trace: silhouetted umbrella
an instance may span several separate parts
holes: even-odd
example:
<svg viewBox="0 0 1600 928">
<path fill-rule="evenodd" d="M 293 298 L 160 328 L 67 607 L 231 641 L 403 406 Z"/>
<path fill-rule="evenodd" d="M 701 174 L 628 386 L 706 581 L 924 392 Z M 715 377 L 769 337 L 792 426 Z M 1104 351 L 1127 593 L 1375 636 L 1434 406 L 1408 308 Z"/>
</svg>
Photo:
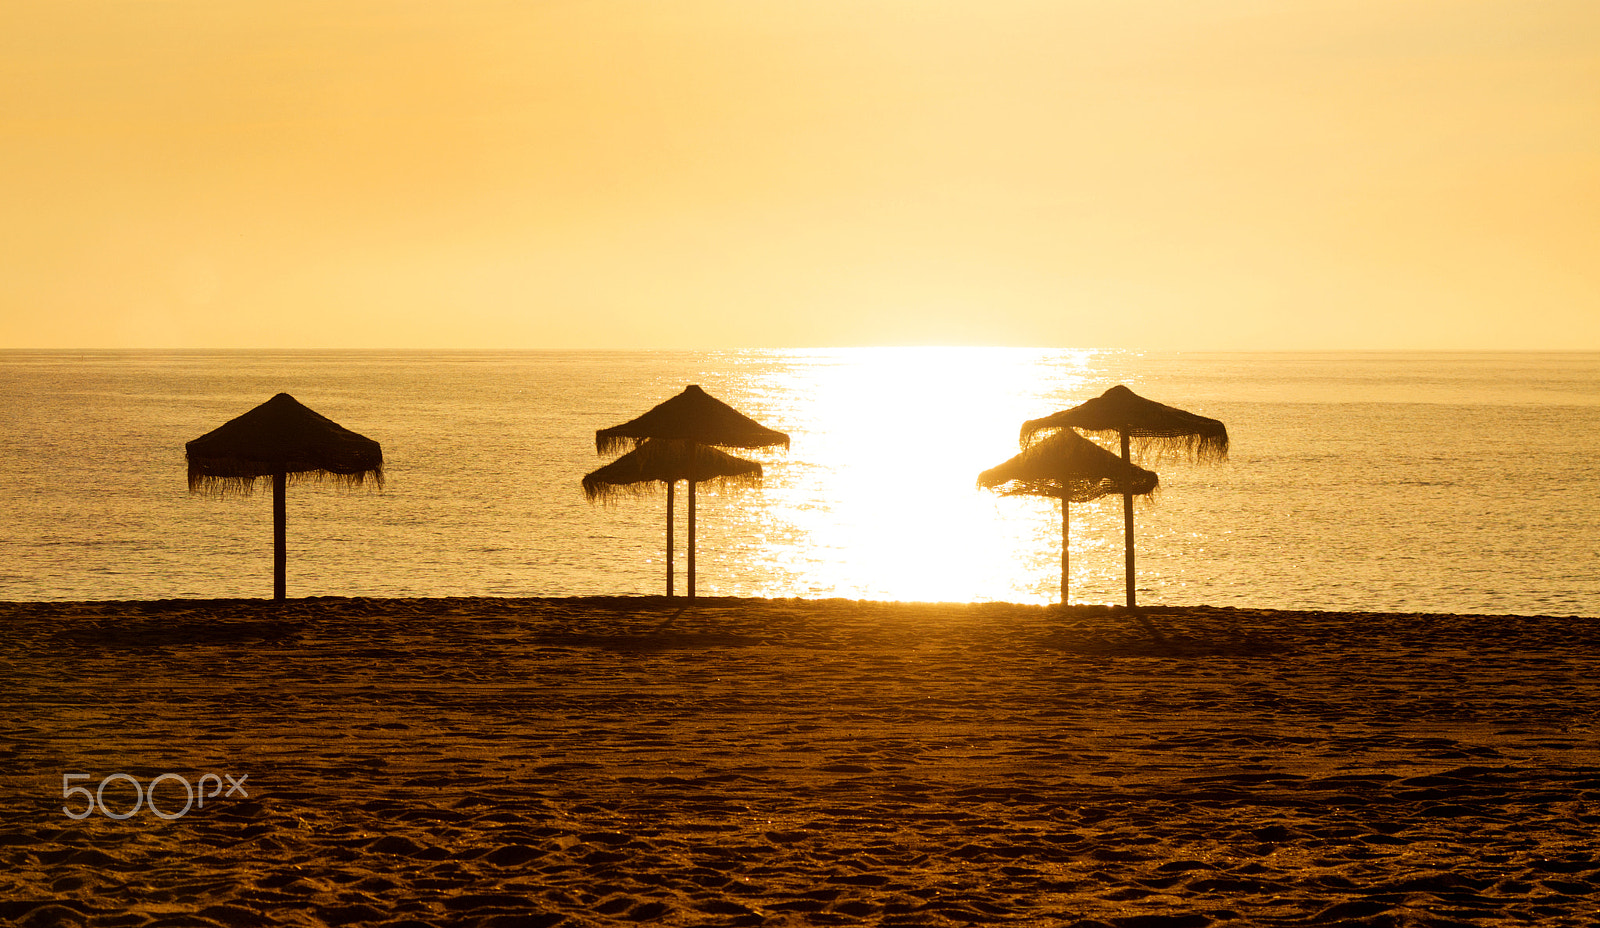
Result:
<svg viewBox="0 0 1600 928">
<path fill-rule="evenodd" d="M 330 479 L 350 485 L 360 485 L 370 477 L 381 487 L 384 475 L 380 444 L 343 427 L 298 402 L 287 393 L 282 393 L 186 445 L 189 491 L 227 495 L 231 493 L 250 494 L 257 479 L 271 478 L 274 496 L 274 599 L 283 600 L 286 593 L 286 485 L 291 475 L 296 481 Z"/>
<path fill-rule="evenodd" d="M 642 415 L 626 423 L 596 432 L 596 448 L 599 453 L 609 453 L 633 447 L 650 438 L 685 440 L 711 446 L 741 448 L 754 448 L 776 446 L 789 447 L 789 435 L 761 425 L 723 402 L 709 395 L 697 385 L 689 385 L 679 394 L 661 403 Z"/>
<path fill-rule="evenodd" d="M 706 393 L 698 385 L 689 385 L 684 391 L 629 422 L 596 432 L 596 450 L 603 454 L 637 446 L 649 438 L 687 441 L 691 473 L 697 470 L 693 462 L 700 446 L 712 446 L 729 448 L 789 447 L 789 437 L 784 433 L 767 428 Z M 696 480 L 691 477 L 688 481 L 688 558 L 687 579 L 688 597 L 695 596 L 695 496 Z"/>
<path fill-rule="evenodd" d="M 666 525 L 666 596 L 673 596 L 673 510 L 675 485 L 680 479 L 698 483 L 714 480 L 722 483 L 757 484 L 762 476 L 761 465 L 706 446 L 692 450 L 689 442 L 660 439 L 648 439 L 627 454 L 585 476 L 582 480 L 583 493 L 591 501 L 609 502 L 622 493 L 644 493 L 663 482 L 667 489 Z"/>
<path fill-rule="evenodd" d="M 1136 446 L 1141 457 L 1147 452 L 1153 452 L 1156 458 L 1168 452 L 1176 452 L 1200 461 L 1221 461 L 1227 459 L 1228 437 L 1224 423 L 1140 397 L 1124 385 L 1117 385 L 1096 398 L 1059 413 L 1024 423 L 1020 434 L 1025 445 L 1040 431 L 1055 429 L 1078 429 L 1092 434 L 1119 435 L 1122 460 L 1131 464 L 1130 444 Z M 1132 494 L 1124 492 L 1126 605 L 1130 610 L 1136 608 Z"/>
<path fill-rule="evenodd" d="M 1052 497 L 1060 500 L 1062 514 L 1061 601 L 1064 606 L 1069 603 L 1069 503 L 1090 501 L 1109 494 L 1126 492 L 1132 495 L 1149 495 L 1158 488 L 1157 474 L 1127 462 L 1069 429 L 1048 436 L 1000 465 L 983 472 L 978 477 L 979 486 L 996 490 L 1003 495 L 1028 495 Z"/>
</svg>

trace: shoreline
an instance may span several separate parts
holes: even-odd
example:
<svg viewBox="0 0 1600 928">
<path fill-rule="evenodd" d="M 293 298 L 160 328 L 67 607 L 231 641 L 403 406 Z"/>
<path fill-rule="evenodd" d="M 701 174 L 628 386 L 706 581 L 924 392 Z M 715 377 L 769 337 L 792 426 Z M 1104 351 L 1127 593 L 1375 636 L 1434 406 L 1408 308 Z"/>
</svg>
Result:
<svg viewBox="0 0 1600 928">
<path fill-rule="evenodd" d="M 395 605 L 531 604 L 623 607 L 636 606 L 660 609 L 697 606 L 843 604 L 876 607 L 959 609 L 996 608 L 1061 611 L 1060 603 L 1038 604 L 993 600 L 969 601 L 877 600 L 842 597 L 759 597 L 702 595 L 691 599 L 683 596 L 669 597 L 659 594 L 592 594 L 553 596 L 361 596 L 317 595 L 279 600 L 263 597 L 179 597 L 83 600 L 0 600 L 0 610 L 58 607 L 199 608 L 211 605 L 270 607 L 280 603 L 284 606 L 333 605 L 368 606 Z M 1146 604 L 1136 607 L 1136 613 L 1171 615 L 1233 613 L 1244 615 L 1367 616 L 1454 616 L 1514 619 L 1600 619 L 1583 613 L 1497 613 L 1395 609 L 1305 609 L 1264 606 L 1216 606 L 1204 604 Z M 1069 612 L 1128 614 L 1126 607 L 1112 603 L 1075 603 L 1067 608 Z"/>
<path fill-rule="evenodd" d="M 0 917 L 32 925 L 1591 924 L 1600 906 L 1600 619 L 1149 607 L 1155 636 L 1117 607 L 649 597 L 119 601 L 0 604 L 0 657 L 18 724 L 0 735 Z M 245 796 L 221 796 L 175 819 L 64 814 L 63 775 L 95 786 L 117 773 L 160 792 L 161 809 L 183 807 L 179 778 L 242 777 Z M 131 808 L 126 778 L 104 787 L 106 803 Z"/>
</svg>

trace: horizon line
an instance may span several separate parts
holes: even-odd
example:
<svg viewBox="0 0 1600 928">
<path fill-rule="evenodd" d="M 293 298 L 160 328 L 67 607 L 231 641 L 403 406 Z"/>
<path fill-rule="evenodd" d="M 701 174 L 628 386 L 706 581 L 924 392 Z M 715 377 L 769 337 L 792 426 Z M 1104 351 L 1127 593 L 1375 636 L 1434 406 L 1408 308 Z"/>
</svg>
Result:
<svg viewBox="0 0 1600 928">
<path fill-rule="evenodd" d="M 836 344 L 832 345 L 758 345 L 703 347 L 620 347 L 616 346 L 510 347 L 431 347 L 265 346 L 261 347 L 59 346 L 2 346 L 0 354 L 49 353 L 154 353 L 177 354 L 224 353 L 380 353 L 440 354 L 447 353 L 588 353 L 603 352 L 650 353 L 780 352 L 816 352 L 894 350 L 986 350 L 1071 352 L 1102 354 L 1567 354 L 1600 354 L 1600 347 L 1368 347 L 1350 346 L 1326 348 L 1285 347 L 1221 348 L 1149 348 L 989 344 Z"/>
</svg>

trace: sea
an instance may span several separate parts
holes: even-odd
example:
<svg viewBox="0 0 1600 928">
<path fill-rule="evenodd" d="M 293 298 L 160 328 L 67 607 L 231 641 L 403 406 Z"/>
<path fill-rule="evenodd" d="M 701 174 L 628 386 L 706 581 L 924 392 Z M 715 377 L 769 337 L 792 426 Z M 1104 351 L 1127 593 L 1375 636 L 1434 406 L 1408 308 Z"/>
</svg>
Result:
<svg viewBox="0 0 1600 928">
<path fill-rule="evenodd" d="M 192 494 L 187 488 L 185 444 L 282 392 L 383 446 L 383 486 L 298 482 L 288 489 L 288 596 L 388 597 L 650 595 L 665 592 L 666 496 L 659 490 L 592 504 L 580 490 L 581 477 L 611 460 L 595 451 L 594 431 L 634 418 L 693 384 L 792 439 L 788 448 L 733 452 L 762 463 L 760 486 L 701 485 L 697 494 L 697 592 L 701 595 L 1042 604 L 1060 601 L 1061 514 L 1057 500 L 1000 496 L 976 486 L 977 474 L 1019 452 L 1019 426 L 1124 384 L 1142 396 L 1225 422 L 1232 442 L 1226 462 L 1146 461 L 1162 483 L 1153 501 L 1136 503 L 1136 584 L 1141 605 L 1536 615 L 1600 615 L 1600 353 L 1226 353 L 923 347 L 820 350 L 616 351 L 2 351 L 0 365 L 0 601 L 271 597 L 272 493 L 265 483 L 249 496 Z M 1071 506 L 1069 601 L 1115 604 L 1124 600 L 1122 500 L 1116 497 Z M 685 488 L 677 488 L 675 588 L 684 592 Z"/>
</svg>

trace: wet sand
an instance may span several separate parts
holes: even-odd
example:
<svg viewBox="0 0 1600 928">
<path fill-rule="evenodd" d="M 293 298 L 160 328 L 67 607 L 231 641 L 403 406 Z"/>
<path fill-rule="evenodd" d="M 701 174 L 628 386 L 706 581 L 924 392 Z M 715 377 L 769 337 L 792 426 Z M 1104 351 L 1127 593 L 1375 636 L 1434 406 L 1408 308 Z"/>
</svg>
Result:
<svg viewBox="0 0 1600 928">
<path fill-rule="evenodd" d="M 256 601 L 0 605 L 0 922 L 51 925 L 1592 925 L 1600 922 L 1600 619 L 1343 614 L 1201 608 L 1150 610 L 1150 628 L 1102 608 L 655 598 Z M 63 795 L 63 774 L 91 792 L 113 773 L 153 791 L 162 819 L 145 806 L 121 821 Z M 103 789 L 105 807 L 124 815 L 134 787 L 114 777 Z M 218 794 L 184 808 L 185 782 Z"/>
</svg>

